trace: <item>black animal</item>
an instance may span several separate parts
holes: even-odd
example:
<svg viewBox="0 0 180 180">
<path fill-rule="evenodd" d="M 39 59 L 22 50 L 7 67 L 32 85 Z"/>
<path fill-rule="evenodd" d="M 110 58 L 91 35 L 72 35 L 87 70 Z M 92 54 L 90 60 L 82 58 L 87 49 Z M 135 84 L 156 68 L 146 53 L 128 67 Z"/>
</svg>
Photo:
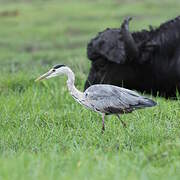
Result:
<svg viewBox="0 0 180 180">
<path fill-rule="evenodd" d="M 131 18 L 126 18 L 120 28 L 107 29 L 100 33 L 89 42 L 87 49 L 88 58 L 92 61 L 88 78 L 85 84 L 85 89 L 93 84 L 102 83 L 122 86 L 126 88 L 139 90 L 139 91 L 167 97 L 175 97 L 178 89 L 180 92 L 180 15 L 178 17 L 160 25 L 160 27 L 154 29 L 150 26 L 150 30 L 144 30 L 137 32 L 130 33 L 128 26 Z"/>
</svg>

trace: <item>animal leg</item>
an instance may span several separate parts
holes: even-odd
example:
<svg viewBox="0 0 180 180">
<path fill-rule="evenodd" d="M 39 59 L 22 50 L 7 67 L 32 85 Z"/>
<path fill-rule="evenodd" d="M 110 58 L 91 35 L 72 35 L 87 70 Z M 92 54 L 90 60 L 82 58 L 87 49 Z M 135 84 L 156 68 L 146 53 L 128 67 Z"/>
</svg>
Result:
<svg viewBox="0 0 180 180">
<path fill-rule="evenodd" d="M 117 114 L 118 119 L 120 120 L 124 128 L 127 128 L 127 126 L 125 122 L 121 120 L 120 116 L 121 115 Z"/>
<path fill-rule="evenodd" d="M 105 114 L 103 112 L 102 117 L 102 133 L 104 133 L 105 129 L 105 125 L 104 120 Z"/>
</svg>

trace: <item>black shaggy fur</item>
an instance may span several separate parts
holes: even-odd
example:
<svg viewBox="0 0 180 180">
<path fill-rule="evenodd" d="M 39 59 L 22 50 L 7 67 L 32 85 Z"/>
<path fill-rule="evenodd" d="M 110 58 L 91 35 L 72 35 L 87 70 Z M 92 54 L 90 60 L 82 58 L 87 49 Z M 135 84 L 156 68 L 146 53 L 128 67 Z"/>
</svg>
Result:
<svg viewBox="0 0 180 180">
<path fill-rule="evenodd" d="M 125 19 L 122 24 L 121 28 L 107 29 L 99 33 L 96 37 L 92 39 L 88 45 L 87 50 L 88 57 L 92 63 L 88 78 L 85 84 L 85 89 L 91 85 L 100 83 L 117 85 L 118 86 L 122 86 L 126 88 L 139 90 L 139 91 L 167 97 L 175 97 L 178 89 L 180 92 L 180 15 L 174 19 L 162 24 L 159 28 L 154 29 L 150 26 L 150 30 L 143 30 L 139 32 L 129 33 L 128 24 L 131 19 Z"/>
</svg>

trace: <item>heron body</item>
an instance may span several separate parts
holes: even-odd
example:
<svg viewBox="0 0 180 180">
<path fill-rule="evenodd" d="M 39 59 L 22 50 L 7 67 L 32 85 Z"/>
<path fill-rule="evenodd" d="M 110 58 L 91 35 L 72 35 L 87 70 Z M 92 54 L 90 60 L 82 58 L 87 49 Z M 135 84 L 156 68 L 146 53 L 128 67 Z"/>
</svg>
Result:
<svg viewBox="0 0 180 180">
<path fill-rule="evenodd" d="M 155 106 L 156 104 L 154 101 L 146 97 L 140 95 L 136 92 L 123 88 L 111 85 L 105 84 L 98 84 L 90 86 L 85 92 L 81 92 L 77 89 L 76 88 L 74 84 L 75 80 L 75 76 L 71 69 L 68 67 L 64 65 L 58 65 L 56 66 L 55 66 L 46 73 L 39 77 L 37 80 L 47 79 L 53 77 L 63 74 L 66 74 L 68 77 L 67 83 L 68 89 L 73 98 L 82 105 L 89 109 L 99 113 L 102 114 L 102 128 L 103 132 L 105 130 L 104 121 L 104 116 L 106 115 L 115 114 L 119 117 L 120 114 L 129 113 L 133 111 L 134 110 L 149 107 Z"/>
</svg>

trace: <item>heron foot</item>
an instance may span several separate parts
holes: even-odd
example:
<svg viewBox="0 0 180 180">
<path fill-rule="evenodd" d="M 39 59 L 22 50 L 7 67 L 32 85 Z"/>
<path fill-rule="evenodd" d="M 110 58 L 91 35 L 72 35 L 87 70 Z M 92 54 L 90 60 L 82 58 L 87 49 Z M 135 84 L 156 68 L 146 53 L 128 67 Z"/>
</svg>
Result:
<svg viewBox="0 0 180 180">
<path fill-rule="evenodd" d="M 105 130 L 105 127 L 103 123 L 101 134 L 102 133 L 103 134 Z"/>
<path fill-rule="evenodd" d="M 123 121 L 120 119 L 121 122 L 124 128 L 127 128 L 127 124 Z"/>
<path fill-rule="evenodd" d="M 118 119 L 120 120 L 124 128 L 127 128 L 127 126 L 125 122 L 121 120 L 120 116 L 121 115 L 117 114 Z"/>
</svg>

